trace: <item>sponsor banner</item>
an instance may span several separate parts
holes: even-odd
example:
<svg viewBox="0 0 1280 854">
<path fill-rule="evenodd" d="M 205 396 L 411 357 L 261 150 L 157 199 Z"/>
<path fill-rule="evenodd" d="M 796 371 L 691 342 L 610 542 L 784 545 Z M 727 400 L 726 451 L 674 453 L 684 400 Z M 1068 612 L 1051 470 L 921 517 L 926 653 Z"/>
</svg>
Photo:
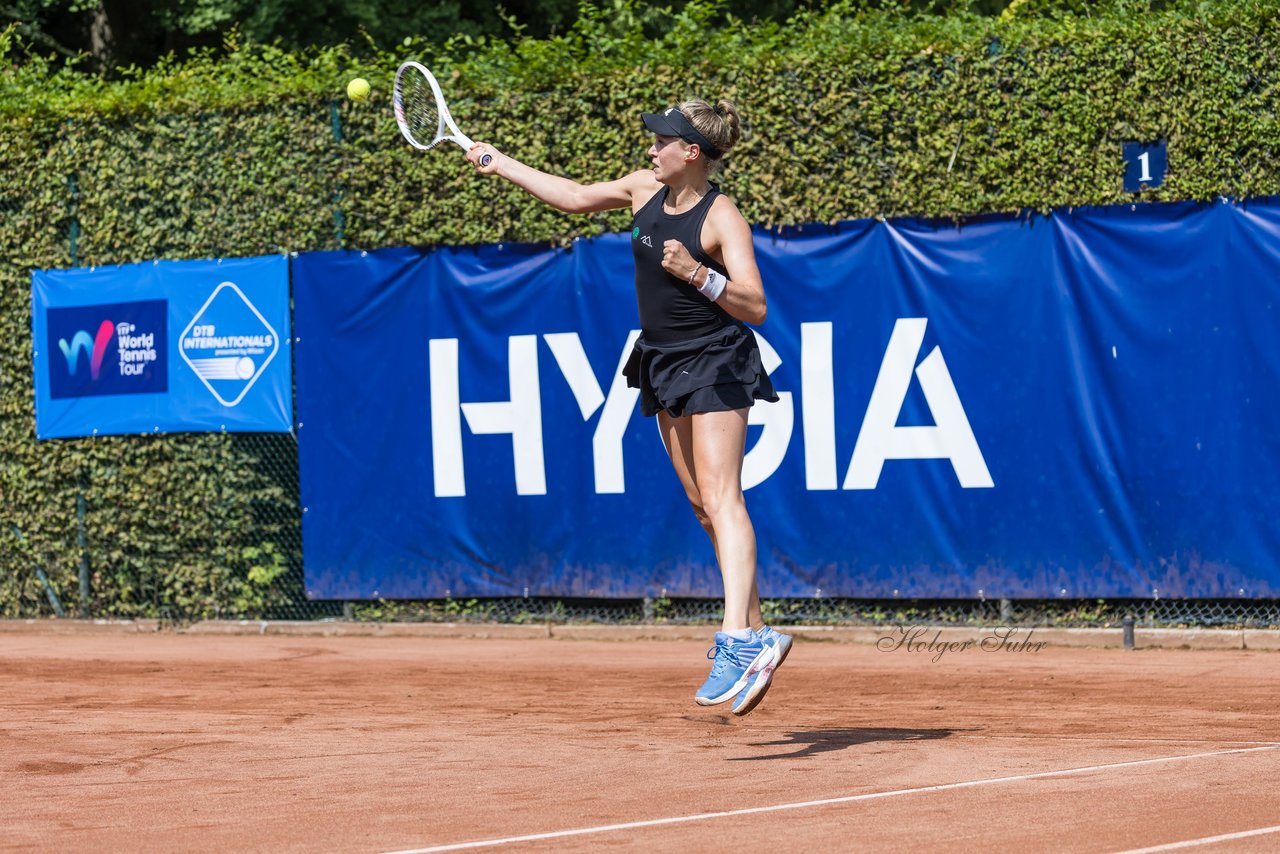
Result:
<svg viewBox="0 0 1280 854">
<path fill-rule="evenodd" d="M 113 267 L 34 271 L 32 278 L 37 437 L 41 439 L 75 436 L 185 431 L 244 431 L 289 432 L 292 419 L 289 347 L 288 262 L 283 256 L 215 261 L 162 261 Z"/>
<path fill-rule="evenodd" d="M 1280 461 L 1280 348 L 1274 343 L 1280 294 L 1280 206 L 1255 202 L 1080 209 L 1034 218 L 988 217 L 958 227 L 916 220 L 862 221 L 755 235 L 771 310 L 756 334 L 781 401 L 752 408 L 742 478 L 758 541 L 761 594 L 772 597 L 1259 597 L 1280 595 L 1280 493 L 1269 482 Z M 619 372 L 636 334 L 632 252 L 650 251 L 641 233 L 578 241 L 569 251 L 523 247 L 302 254 L 294 265 L 305 576 L 309 594 L 318 598 L 510 596 L 720 596 L 716 558 L 671 469 L 653 419 L 644 419 Z"/>
</svg>

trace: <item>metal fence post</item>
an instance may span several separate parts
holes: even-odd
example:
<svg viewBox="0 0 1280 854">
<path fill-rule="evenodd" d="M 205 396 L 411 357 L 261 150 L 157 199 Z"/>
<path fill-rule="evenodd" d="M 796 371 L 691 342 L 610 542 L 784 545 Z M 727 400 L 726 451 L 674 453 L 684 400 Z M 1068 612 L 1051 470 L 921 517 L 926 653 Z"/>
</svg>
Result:
<svg viewBox="0 0 1280 854">
<path fill-rule="evenodd" d="M 341 206 L 344 196 L 344 189 L 340 184 L 335 190 L 332 197 L 335 234 L 338 249 L 345 248 L 345 217 Z M 330 108 L 331 128 L 335 142 L 338 146 L 342 145 L 343 137 L 341 118 L 338 100 L 330 100 Z"/>
<path fill-rule="evenodd" d="M 81 612 L 85 615 L 90 614 L 90 570 L 85 520 L 87 505 L 85 494 L 87 486 L 87 477 L 82 473 L 77 489 L 76 502 L 77 532 L 77 545 L 80 550 L 79 567 L 79 591 Z"/>
<path fill-rule="evenodd" d="M 80 225 L 78 219 L 78 204 L 79 196 L 77 178 L 75 173 L 70 173 L 67 178 L 70 199 L 68 204 L 69 218 L 68 234 L 70 266 L 74 267 L 78 266 L 78 239 L 80 235 Z"/>
</svg>

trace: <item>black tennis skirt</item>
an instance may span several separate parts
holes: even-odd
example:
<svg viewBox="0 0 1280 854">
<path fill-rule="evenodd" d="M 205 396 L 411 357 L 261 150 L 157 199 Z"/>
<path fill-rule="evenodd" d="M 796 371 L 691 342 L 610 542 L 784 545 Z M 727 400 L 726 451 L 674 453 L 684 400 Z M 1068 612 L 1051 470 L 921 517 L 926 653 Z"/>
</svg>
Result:
<svg viewBox="0 0 1280 854">
<path fill-rule="evenodd" d="M 712 333 L 685 340 L 656 343 L 648 343 L 642 333 L 622 370 L 629 386 L 640 389 L 640 406 L 644 417 L 652 416 L 663 410 L 676 417 L 705 412 L 729 411 L 750 407 L 757 400 L 776 402 L 779 398 L 762 364 L 759 347 L 753 333 L 744 325 L 730 324 Z"/>
</svg>

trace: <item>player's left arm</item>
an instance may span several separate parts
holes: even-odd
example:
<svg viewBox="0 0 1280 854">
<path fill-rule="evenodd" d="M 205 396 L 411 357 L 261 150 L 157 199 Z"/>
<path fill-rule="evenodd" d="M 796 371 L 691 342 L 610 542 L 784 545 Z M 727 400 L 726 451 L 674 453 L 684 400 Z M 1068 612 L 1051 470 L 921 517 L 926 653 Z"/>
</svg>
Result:
<svg viewBox="0 0 1280 854">
<path fill-rule="evenodd" d="M 722 196 L 714 202 L 705 222 L 703 231 L 704 243 L 709 253 L 723 264 L 728 273 L 729 280 L 716 301 L 731 316 L 757 326 L 765 321 L 767 305 L 760 273 L 756 262 L 750 226 L 730 200 Z M 708 271 L 704 268 L 697 271 L 693 284 L 696 288 L 705 283 Z"/>
</svg>

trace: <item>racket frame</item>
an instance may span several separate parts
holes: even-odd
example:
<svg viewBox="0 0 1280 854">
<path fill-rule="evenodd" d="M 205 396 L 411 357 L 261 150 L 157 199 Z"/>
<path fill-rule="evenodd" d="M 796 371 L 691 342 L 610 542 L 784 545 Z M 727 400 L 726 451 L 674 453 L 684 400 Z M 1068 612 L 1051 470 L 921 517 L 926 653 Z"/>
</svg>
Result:
<svg viewBox="0 0 1280 854">
<path fill-rule="evenodd" d="M 393 93 L 393 107 L 398 126 L 402 134 L 410 144 L 421 150 L 430 150 L 446 140 L 453 142 L 467 151 L 474 145 L 473 141 L 459 130 L 448 109 L 442 90 L 433 74 L 423 64 L 410 60 L 401 64 L 397 71 Z M 405 76 L 412 73 L 421 74 L 428 82 L 436 101 L 438 116 L 438 124 L 435 137 L 430 143 L 424 143 L 414 137 L 408 126 L 405 116 L 403 98 L 403 83 Z"/>
</svg>

